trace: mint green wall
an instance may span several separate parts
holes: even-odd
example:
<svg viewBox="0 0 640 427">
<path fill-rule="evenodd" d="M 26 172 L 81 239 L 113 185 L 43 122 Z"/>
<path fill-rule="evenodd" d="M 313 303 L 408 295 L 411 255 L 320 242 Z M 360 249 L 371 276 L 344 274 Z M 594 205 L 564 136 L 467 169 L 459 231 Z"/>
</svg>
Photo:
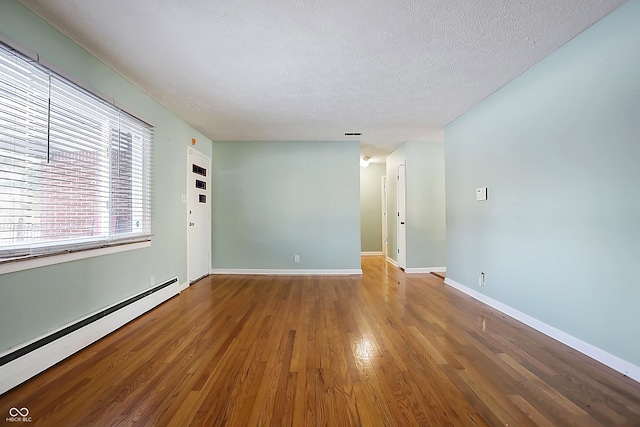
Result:
<svg viewBox="0 0 640 427">
<path fill-rule="evenodd" d="M 407 268 L 423 268 L 446 267 L 446 225 L 445 202 L 445 174 L 444 147 L 442 142 L 427 142 L 409 141 L 393 152 L 387 159 L 388 193 L 388 224 L 389 256 L 397 260 L 396 216 L 397 212 L 397 164 L 406 161 L 406 178 Z"/>
<path fill-rule="evenodd" d="M 0 5 L 0 31 L 6 36 L 37 54 L 60 69 L 102 92 L 156 125 L 153 149 L 153 177 L 155 181 L 152 196 L 154 237 L 150 248 L 143 249 L 6 274 L 0 276 L 0 352 L 13 347 L 150 287 L 152 275 L 158 284 L 177 275 L 181 283 L 186 282 L 186 205 L 181 203 L 181 195 L 186 193 L 186 153 L 192 137 L 198 138 L 197 148 L 207 154 L 211 155 L 211 142 L 94 57 L 14 0 L 1 0 Z"/>
<path fill-rule="evenodd" d="M 213 220 L 212 237 L 213 246 L 212 265 L 213 269 L 360 269 L 359 142 L 213 142 L 212 175 Z M 294 254 L 300 255 L 300 263 L 294 263 Z"/>
<path fill-rule="evenodd" d="M 640 1 L 634 0 L 622 6 L 445 128 L 447 211 L 447 275 L 452 279 L 636 365 L 640 365 L 640 271 L 637 266 L 640 255 L 640 165 Z M 475 188 L 488 186 L 488 201 L 475 201 Z M 486 288 L 477 287 L 479 271 L 486 272 Z"/>
<path fill-rule="evenodd" d="M 361 223 L 361 252 L 382 252 L 382 178 L 386 173 L 386 169 L 385 164 L 375 163 L 370 163 L 369 166 L 360 168 L 360 201 Z"/>
<path fill-rule="evenodd" d="M 416 268 L 446 267 L 446 225 L 445 192 L 445 172 L 444 147 L 442 142 L 412 142 L 407 142 L 406 194 L 407 204 L 407 268 Z"/>
</svg>

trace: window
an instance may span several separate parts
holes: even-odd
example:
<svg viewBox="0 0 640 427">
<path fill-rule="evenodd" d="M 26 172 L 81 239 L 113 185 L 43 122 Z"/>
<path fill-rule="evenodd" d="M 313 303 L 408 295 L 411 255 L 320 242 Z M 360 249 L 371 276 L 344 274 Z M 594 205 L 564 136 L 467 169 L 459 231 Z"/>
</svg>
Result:
<svg viewBox="0 0 640 427">
<path fill-rule="evenodd" d="M 0 262 L 147 240 L 151 238 L 150 179 L 150 156 L 152 127 L 29 59 L 0 44 Z"/>
</svg>

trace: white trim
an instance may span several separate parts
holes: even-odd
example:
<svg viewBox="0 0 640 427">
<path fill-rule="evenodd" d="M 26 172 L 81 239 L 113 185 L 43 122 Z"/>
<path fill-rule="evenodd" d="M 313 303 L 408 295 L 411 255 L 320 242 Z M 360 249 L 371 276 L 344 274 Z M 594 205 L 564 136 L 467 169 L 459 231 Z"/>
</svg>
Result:
<svg viewBox="0 0 640 427">
<path fill-rule="evenodd" d="M 179 293 L 179 283 L 176 279 L 176 282 L 149 295 L 127 306 L 69 334 L 24 355 L 0 367 L 0 394 L 11 389 L 112 332 Z M 117 305 L 117 303 L 61 327 L 44 335 L 22 344 L 3 353 L 5 355 L 25 346 L 42 338 L 50 335 L 107 308 Z M 138 295 L 147 291 L 141 291 Z M 132 297 L 127 297 L 124 301 Z"/>
<path fill-rule="evenodd" d="M 382 251 L 372 251 L 368 252 L 361 252 L 361 256 L 379 256 L 384 255 Z"/>
<path fill-rule="evenodd" d="M 640 383 L 640 367 L 633 364 L 592 345 L 583 341 L 532 317 L 494 299 L 461 284 L 455 281 L 450 278 L 446 278 L 444 283 L 484 303 L 558 341 L 588 356 L 634 380 Z"/>
<path fill-rule="evenodd" d="M 190 285 L 188 281 L 180 285 L 179 290 L 179 292 L 181 292 L 187 289 Z"/>
<path fill-rule="evenodd" d="M 362 275 L 362 269 L 212 269 L 210 274 L 239 275 Z"/>
<path fill-rule="evenodd" d="M 404 272 L 412 274 L 415 273 L 428 273 L 426 274 L 433 272 L 445 272 L 446 274 L 446 267 L 429 267 L 425 268 L 406 268 Z"/>
<path fill-rule="evenodd" d="M 390 263 L 396 267 L 398 267 L 398 266 L 397 262 L 387 255 L 386 260 L 386 261 Z"/>
<path fill-rule="evenodd" d="M 35 268 L 57 264 L 116 253 L 150 247 L 151 241 L 144 241 L 142 242 L 118 245 L 108 247 L 93 249 L 61 254 L 14 261 L 0 264 L 0 274 L 5 274 Z"/>
</svg>

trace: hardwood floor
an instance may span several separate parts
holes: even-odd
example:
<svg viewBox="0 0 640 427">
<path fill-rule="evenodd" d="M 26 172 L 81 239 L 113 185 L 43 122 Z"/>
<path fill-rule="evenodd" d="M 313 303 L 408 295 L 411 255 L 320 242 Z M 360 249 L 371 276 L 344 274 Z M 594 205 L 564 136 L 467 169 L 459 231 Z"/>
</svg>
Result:
<svg viewBox="0 0 640 427">
<path fill-rule="evenodd" d="M 152 426 L 287 426 L 415 426 L 640 426 L 640 385 L 604 366 L 443 284 L 442 279 L 430 274 L 406 275 L 379 257 L 363 257 L 363 276 L 328 277 L 214 276 L 203 279 L 173 299 L 1 397 L 2 422 L 11 407 L 28 408 L 34 425 L 55 426 L 147 425 Z"/>
</svg>

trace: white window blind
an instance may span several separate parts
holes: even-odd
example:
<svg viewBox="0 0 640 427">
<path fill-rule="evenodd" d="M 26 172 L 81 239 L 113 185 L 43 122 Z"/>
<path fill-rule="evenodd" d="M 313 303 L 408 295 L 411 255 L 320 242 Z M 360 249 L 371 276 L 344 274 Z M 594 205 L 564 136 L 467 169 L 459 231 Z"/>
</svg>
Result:
<svg viewBox="0 0 640 427">
<path fill-rule="evenodd" d="M 152 127 L 5 46 L 0 44 L 0 262 L 147 240 L 151 237 L 150 171 Z"/>
</svg>

